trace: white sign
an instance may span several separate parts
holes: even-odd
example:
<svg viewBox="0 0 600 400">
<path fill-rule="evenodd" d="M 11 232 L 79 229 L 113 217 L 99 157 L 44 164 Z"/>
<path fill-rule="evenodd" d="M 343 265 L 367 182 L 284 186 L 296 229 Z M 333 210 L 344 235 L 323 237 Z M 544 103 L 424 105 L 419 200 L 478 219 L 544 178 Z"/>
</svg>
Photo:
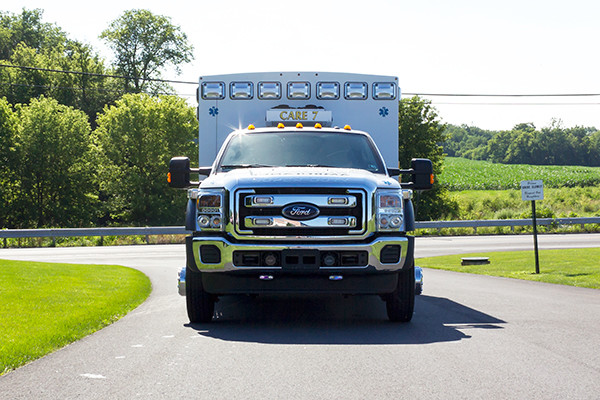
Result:
<svg viewBox="0 0 600 400">
<path fill-rule="evenodd" d="M 527 181 L 521 181 L 522 200 L 525 201 L 544 200 L 543 189 L 543 180 L 529 180 Z"/>
</svg>

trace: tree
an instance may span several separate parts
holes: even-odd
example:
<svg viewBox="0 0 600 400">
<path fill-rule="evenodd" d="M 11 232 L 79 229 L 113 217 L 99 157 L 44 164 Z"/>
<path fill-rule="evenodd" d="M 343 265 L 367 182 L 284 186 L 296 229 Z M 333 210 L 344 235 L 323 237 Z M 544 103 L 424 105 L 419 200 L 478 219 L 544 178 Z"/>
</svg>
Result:
<svg viewBox="0 0 600 400">
<path fill-rule="evenodd" d="M 60 28 L 53 24 L 42 22 L 43 10 L 39 9 L 29 10 L 23 9 L 20 15 L 9 13 L 0 12 L 0 59 L 7 60 L 11 57 L 14 50 L 19 44 L 23 44 L 37 51 L 54 48 L 63 44 L 67 39 L 66 35 Z"/>
<path fill-rule="evenodd" d="M 193 58 L 193 46 L 187 43 L 187 37 L 178 26 L 173 25 L 168 17 L 153 14 L 147 10 L 129 10 L 110 24 L 109 28 L 101 33 L 100 38 L 105 40 L 115 53 L 115 65 L 117 72 L 131 78 L 125 81 L 126 90 L 138 93 L 148 89 L 158 89 L 157 84 L 149 85 L 149 79 L 155 79 L 160 78 L 162 70 L 167 66 L 172 65 L 178 74 L 180 73 L 179 64 L 190 62 Z"/>
<path fill-rule="evenodd" d="M 56 100 L 43 97 L 32 99 L 28 105 L 17 105 L 17 113 L 21 124 L 17 140 L 17 149 L 19 156 L 19 162 L 16 169 L 20 184 L 13 209 L 19 222 L 17 227 L 28 227 L 37 228 L 58 226 L 63 227 L 76 227 L 88 225 L 94 213 L 95 205 L 94 188 L 92 184 L 92 167 L 90 161 L 90 136 L 91 130 L 85 114 L 79 110 L 59 104 Z"/>
<path fill-rule="evenodd" d="M 408 167 L 412 158 L 429 158 L 433 163 L 434 174 L 438 175 L 443 172 L 443 150 L 441 144 L 446 140 L 445 131 L 445 125 L 440 122 L 436 111 L 429 101 L 416 96 L 409 99 L 400 100 L 399 117 L 399 166 Z M 443 216 L 451 216 L 456 214 L 458 206 L 449 196 L 447 190 L 436 181 L 432 190 L 417 194 L 415 201 L 417 215 L 418 219 L 437 219 Z"/>
<path fill-rule="evenodd" d="M 16 145 L 16 139 L 18 127 L 18 119 L 8 103 L 4 98 L 0 98 L 0 164 L 3 168 L 0 168 L 0 229 L 3 228 L 11 227 L 14 222 L 14 213 L 11 211 L 14 204 L 14 198 L 17 188 L 18 182 L 16 178 L 14 169 L 18 159 Z"/>
<path fill-rule="evenodd" d="M 107 219 L 111 222 L 139 225 L 182 224 L 181 216 L 185 207 L 185 199 L 176 191 L 169 189 L 166 180 L 166 175 L 170 158 L 177 155 L 197 153 L 197 146 L 193 141 L 197 136 L 198 125 L 194 108 L 186 104 L 184 99 L 172 96 L 152 97 L 146 94 L 127 94 L 117 101 L 115 106 L 107 107 L 98 119 L 98 127 L 94 133 L 94 138 L 100 157 L 98 168 L 101 200 L 105 200 L 105 211 L 108 215 Z"/>
<path fill-rule="evenodd" d="M 113 103 L 121 94 L 117 89 L 115 79 L 104 75 L 113 73 L 104 64 L 104 62 L 90 46 L 67 38 L 66 34 L 55 25 L 41 22 L 43 12 L 39 10 L 23 10 L 22 14 L 17 16 L 6 14 L 0 15 L 0 58 L 5 67 L 0 68 L 0 97 L 4 96 L 12 104 L 27 104 L 32 99 L 42 95 L 54 98 L 62 104 L 82 109 L 88 116 L 93 125 L 97 115 L 107 103 Z"/>
</svg>

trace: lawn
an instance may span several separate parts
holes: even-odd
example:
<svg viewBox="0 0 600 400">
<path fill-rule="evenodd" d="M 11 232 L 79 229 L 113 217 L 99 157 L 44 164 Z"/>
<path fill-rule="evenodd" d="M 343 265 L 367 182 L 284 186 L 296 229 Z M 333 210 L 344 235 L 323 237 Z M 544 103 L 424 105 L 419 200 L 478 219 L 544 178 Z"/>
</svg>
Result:
<svg viewBox="0 0 600 400">
<path fill-rule="evenodd" d="M 600 289 L 600 248 L 586 248 L 579 249 L 540 250 L 539 254 L 540 274 L 535 274 L 535 260 L 533 251 L 495 252 L 421 258 L 416 260 L 416 265 L 423 267 L 494 276 L 520 279 L 589 288 Z M 461 257 L 489 257 L 490 264 L 484 265 L 461 266 Z"/>
<path fill-rule="evenodd" d="M 145 300 L 151 291 L 150 280 L 138 270 L 118 266 L 94 265 L 55 264 L 37 262 L 0 260 L 0 375 L 45 355 L 96 331 L 114 322 L 135 308 Z"/>
</svg>

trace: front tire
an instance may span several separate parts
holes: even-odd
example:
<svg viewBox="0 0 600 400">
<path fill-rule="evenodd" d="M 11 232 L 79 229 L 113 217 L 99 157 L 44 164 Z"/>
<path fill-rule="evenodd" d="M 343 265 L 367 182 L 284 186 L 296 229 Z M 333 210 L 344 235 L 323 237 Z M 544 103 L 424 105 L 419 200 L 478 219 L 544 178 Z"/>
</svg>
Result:
<svg viewBox="0 0 600 400">
<path fill-rule="evenodd" d="M 393 292 L 386 296 L 386 307 L 389 320 L 393 322 L 409 322 L 412 318 L 414 310 L 415 288 L 415 279 L 414 264 L 413 262 L 409 268 L 401 270 L 398 274 L 398 284 L 396 288 Z"/>
<path fill-rule="evenodd" d="M 213 296 L 203 290 L 202 277 L 200 272 L 194 271 L 187 267 L 186 272 L 186 293 L 187 313 L 191 323 L 206 323 L 211 322 L 213 317 L 215 300 Z"/>
</svg>

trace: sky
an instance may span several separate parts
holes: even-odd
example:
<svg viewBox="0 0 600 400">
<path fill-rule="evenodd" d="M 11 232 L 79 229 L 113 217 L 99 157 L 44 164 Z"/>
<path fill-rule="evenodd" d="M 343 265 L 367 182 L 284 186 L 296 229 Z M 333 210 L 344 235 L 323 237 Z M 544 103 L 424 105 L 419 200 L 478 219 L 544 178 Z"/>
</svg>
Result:
<svg viewBox="0 0 600 400">
<path fill-rule="evenodd" d="M 29 0 L 16 0 L 0 5 L 0 10 L 18 13 L 23 9 L 44 9 L 44 22 L 55 23 L 72 38 L 92 45 L 109 63 L 113 53 L 97 36 L 126 10 L 143 9 L 168 17 L 185 32 L 194 48 L 195 61 L 181 66 L 182 74 L 169 71 L 162 78 L 196 82 L 201 75 L 272 71 L 334 71 L 398 76 L 403 98 L 418 93 L 433 102 L 443 123 L 464 124 L 492 130 L 510 129 L 518 123 L 530 122 L 539 128 L 550 126 L 553 120 L 560 121 L 564 127 L 589 126 L 600 128 L 600 23 L 600 3 L 596 0 L 451 0 L 307 0 L 295 1 L 273 0 L 197 0 L 193 2 L 177 0 L 105 0 L 100 2 Z M 431 96 L 423 94 L 478 94 L 501 95 L 530 94 L 595 94 L 595 96 L 560 97 L 489 97 Z M 192 85 L 177 85 L 175 91 L 192 99 L 196 88 Z"/>
</svg>

